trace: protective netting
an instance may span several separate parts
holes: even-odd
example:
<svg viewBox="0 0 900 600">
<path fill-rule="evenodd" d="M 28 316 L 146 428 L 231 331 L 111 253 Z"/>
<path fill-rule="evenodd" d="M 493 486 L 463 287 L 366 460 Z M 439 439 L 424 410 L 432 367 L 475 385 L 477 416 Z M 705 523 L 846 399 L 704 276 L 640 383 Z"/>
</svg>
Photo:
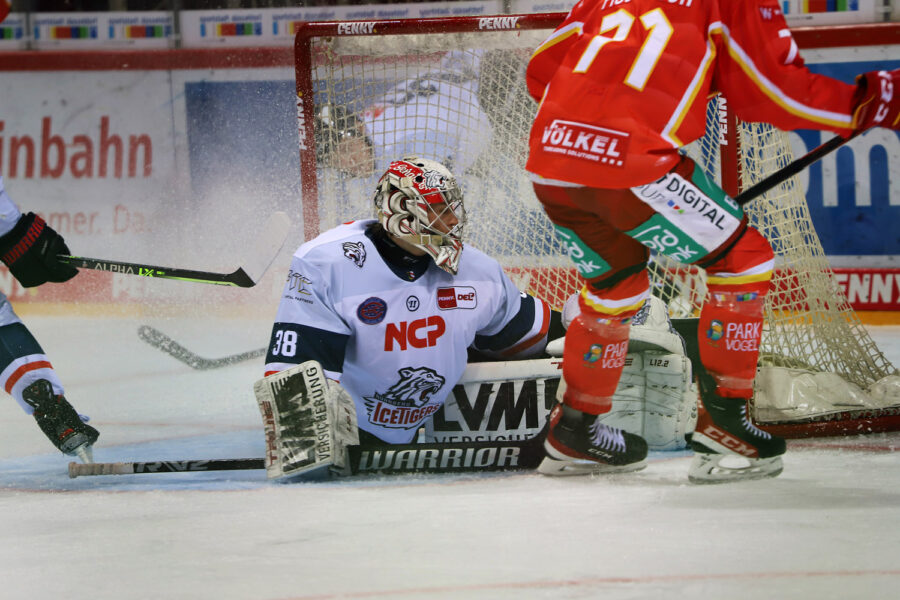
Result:
<svg viewBox="0 0 900 600">
<path fill-rule="evenodd" d="M 528 133 L 537 107 L 525 90 L 524 69 L 531 52 L 547 34 L 547 30 L 458 34 L 396 35 L 313 38 L 312 65 L 315 107 L 338 106 L 342 121 L 316 129 L 316 143 L 321 151 L 316 171 L 318 228 L 320 232 L 347 220 L 372 217 L 373 186 L 390 161 L 409 153 L 444 162 L 454 171 L 464 191 L 469 220 L 464 240 L 498 259 L 519 287 L 541 297 L 558 309 L 582 284 L 533 193 L 525 169 Z M 808 373 L 833 373 L 862 390 L 896 372 L 870 338 L 833 279 L 797 182 L 789 180 L 746 207 L 752 222 L 773 243 L 779 267 L 769 299 L 762 345 L 761 364 Z M 765 125 L 740 123 L 741 179 L 748 186 L 789 163 L 793 158 L 786 134 Z M 652 259 L 653 292 L 668 302 L 673 317 L 696 316 L 706 288 L 702 272 L 661 257 Z M 804 399 L 798 409 L 794 391 L 781 389 L 757 395 L 757 420 L 778 421 L 843 410 Z M 715 99 L 709 105 L 707 135 L 687 150 L 716 180 L 720 180 L 720 111 Z M 347 139 L 366 140 L 362 150 Z M 881 394 L 882 398 L 899 396 L 895 391 Z M 762 397 L 775 406 L 760 406 Z"/>
</svg>

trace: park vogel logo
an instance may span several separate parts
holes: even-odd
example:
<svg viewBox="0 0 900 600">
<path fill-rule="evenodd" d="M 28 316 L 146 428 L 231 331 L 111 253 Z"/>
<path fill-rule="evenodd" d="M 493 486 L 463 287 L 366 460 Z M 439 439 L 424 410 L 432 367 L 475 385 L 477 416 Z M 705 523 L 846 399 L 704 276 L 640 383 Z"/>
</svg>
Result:
<svg viewBox="0 0 900 600">
<path fill-rule="evenodd" d="M 594 363 L 598 361 L 602 355 L 603 346 L 599 344 L 592 344 L 588 350 L 584 355 L 584 360 L 589 363 Z"/>
<path fill-rule="evenodd" d="M 714 342 L 719 340 L 723 337 L 724 333 L 724 327 L 722 322 L 717 320 L 712 320 L 708 329 L 706 332 L 707 338 Z"/>
<path fill-rule="evenodd" d="M 603 345 L 599 344 L 592 344 L 583 356 L 583 360 L 592 368 L 598 366 L 602 369 L 608 369 L 621 368 L 625 363 L 625 359 L 627 351 L 628 339 L 620 342 Z"/>
</svg>

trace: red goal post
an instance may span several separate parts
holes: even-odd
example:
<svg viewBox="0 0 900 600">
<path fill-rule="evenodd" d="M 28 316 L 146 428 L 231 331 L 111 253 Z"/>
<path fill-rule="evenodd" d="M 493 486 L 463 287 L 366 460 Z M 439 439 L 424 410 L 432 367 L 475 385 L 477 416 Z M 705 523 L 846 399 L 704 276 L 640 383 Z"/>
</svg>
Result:
<svg viewBox="0 0 900 600">
<path fill-rule="evenodd" d="M 298 23 L 295 41 L 296 88 L 305 239 L 341 222 L 370 216 L 377 162 L 350 176 L 347 166 L 352 154 L 341 154 L 341 168 L 317 163 L 316 143 L 324 138 L 328 148 L 340 148 L 336 132 L 315 132 L 315 107 L 327 102 L 352 116 L 353 127 L 362 127 L 377 152 L 381 145 L 455 159 L 454 171 L 467 194 L 470 217 L 467 239 L 499 260 L 519 286 L 557 306 L 582 285 L 552 227 L 535 200 L 523 168 L 527 150 L 527 136 L 536 106 L 524 90 L 524 67 L 531 52 L 565 16 L 560 13 L 372 21 Z M 795 436 L 900 429 L 900 380 L 835 285 L 797 181 L 792 178 L 747 206 L 751 221 L 772 241 L 780 266 L 768 304 L 753 417 L 761 425 Z M 732 195 L 789 163 L 793 158 L 786 134 L 768 126 L 736 121 L 721 98 L 712 100 L 707 115 L 707 136 L 687 148 L 696 161 Z M 674 317 L 696 316 L 705 293 L 705 274 L 661 258 L 650 262 L 655 293 L 667 301 Z M 472 151 L 455 153 L 459 148 L 435 148 L 433 136 L 400 129 L 415 120 L 411 112 L 385 126 L 369 108 L 385 99 L 426 111 L 440 109 L 440 87 L 454 83 L 454 103 L 442 107 L 454 115 L 444 120 L 430 112 L 434 130 Z M 888 25 L 796 29 L 794 34 L 801 48 L 898 43 L 900 26 Z M 412 140 L 408 146 L 396 142 L 401 138 Z"/>
</svg>

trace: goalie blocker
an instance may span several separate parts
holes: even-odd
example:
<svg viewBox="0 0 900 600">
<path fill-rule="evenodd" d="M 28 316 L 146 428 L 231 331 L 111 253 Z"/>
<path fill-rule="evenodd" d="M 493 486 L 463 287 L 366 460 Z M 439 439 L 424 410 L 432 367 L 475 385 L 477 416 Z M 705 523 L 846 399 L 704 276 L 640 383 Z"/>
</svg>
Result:
<svg viewBox="0 0 900 600">
<path fill-rule="evenodd" d="M 398 445 L 359 445 L 353 402 L 340 385 L 327 380 L 317 362 L 311 361 L 257 381 L 255 390 L 264 424 L 266 443 L 265 464 L 268 478 L 280 480 L 305 480 L 365 473 L 454 472 L 535 469 L 543 458 L 543 429 L 561 386 L 559 358 L 470 364 L 442 408 L 420 433 L 419 443 Z M 654 450 L 684 449 L 697 417 L 697 393 L 691 381 L 691 362 L 684 354 L 682 339 L 669 325 L 664 305 L 657 301 L 634 323 L 625 370 L 605 423 L 643 436 Z"/>
</svg>

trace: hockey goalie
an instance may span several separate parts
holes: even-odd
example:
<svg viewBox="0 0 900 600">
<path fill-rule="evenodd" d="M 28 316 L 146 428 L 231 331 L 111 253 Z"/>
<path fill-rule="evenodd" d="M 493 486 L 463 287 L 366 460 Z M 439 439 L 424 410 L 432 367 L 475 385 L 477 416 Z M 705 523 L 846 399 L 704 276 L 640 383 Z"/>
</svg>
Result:
<svg viewBox="0 0 900 600">
<path fill-rule="evenodd" d="M 471 362 L 440 409 L 419 429 L 415 446 L 462 453 L 480 443 L 502 443 L 529 444 L 540 453 L 546 422 L 561 392 L 560 358 L 546 357 L 519 361 Z M 342 475 L 368 471 L 355 456 L 347 450 L 360 448 L 356 411 L 352 399 L 340 385 L 327 379 L 318 363 L 311 361 L 262 379 L 255 386 L 264 424 L 267 451 L 265 459 L 269 479 L 286 481 L 315 479 L 333 474 Z M 651 450 L 672 451 L 686 449 L 697 418 L 697 394 L 683 340 L 671 326 L 663 301 L 653 297 L 632 325 L 632 337 L 612 409 L 602 420 L 613 431 L 619 429 L 643 436 Z M 576 461 L 553 475 L 580 475 L 596 472 L 595 461 Z M 400 472 L 451 471 L 455 469 L 430 469 L 414 463 Z M 561 354 L 561 337 L 547 344 L 547 354 Z M 480 470 L 478 465 L 460 464 L 460 470 Z M 397 446 L 407 453 L 413 444 Z"/>
</svg>

